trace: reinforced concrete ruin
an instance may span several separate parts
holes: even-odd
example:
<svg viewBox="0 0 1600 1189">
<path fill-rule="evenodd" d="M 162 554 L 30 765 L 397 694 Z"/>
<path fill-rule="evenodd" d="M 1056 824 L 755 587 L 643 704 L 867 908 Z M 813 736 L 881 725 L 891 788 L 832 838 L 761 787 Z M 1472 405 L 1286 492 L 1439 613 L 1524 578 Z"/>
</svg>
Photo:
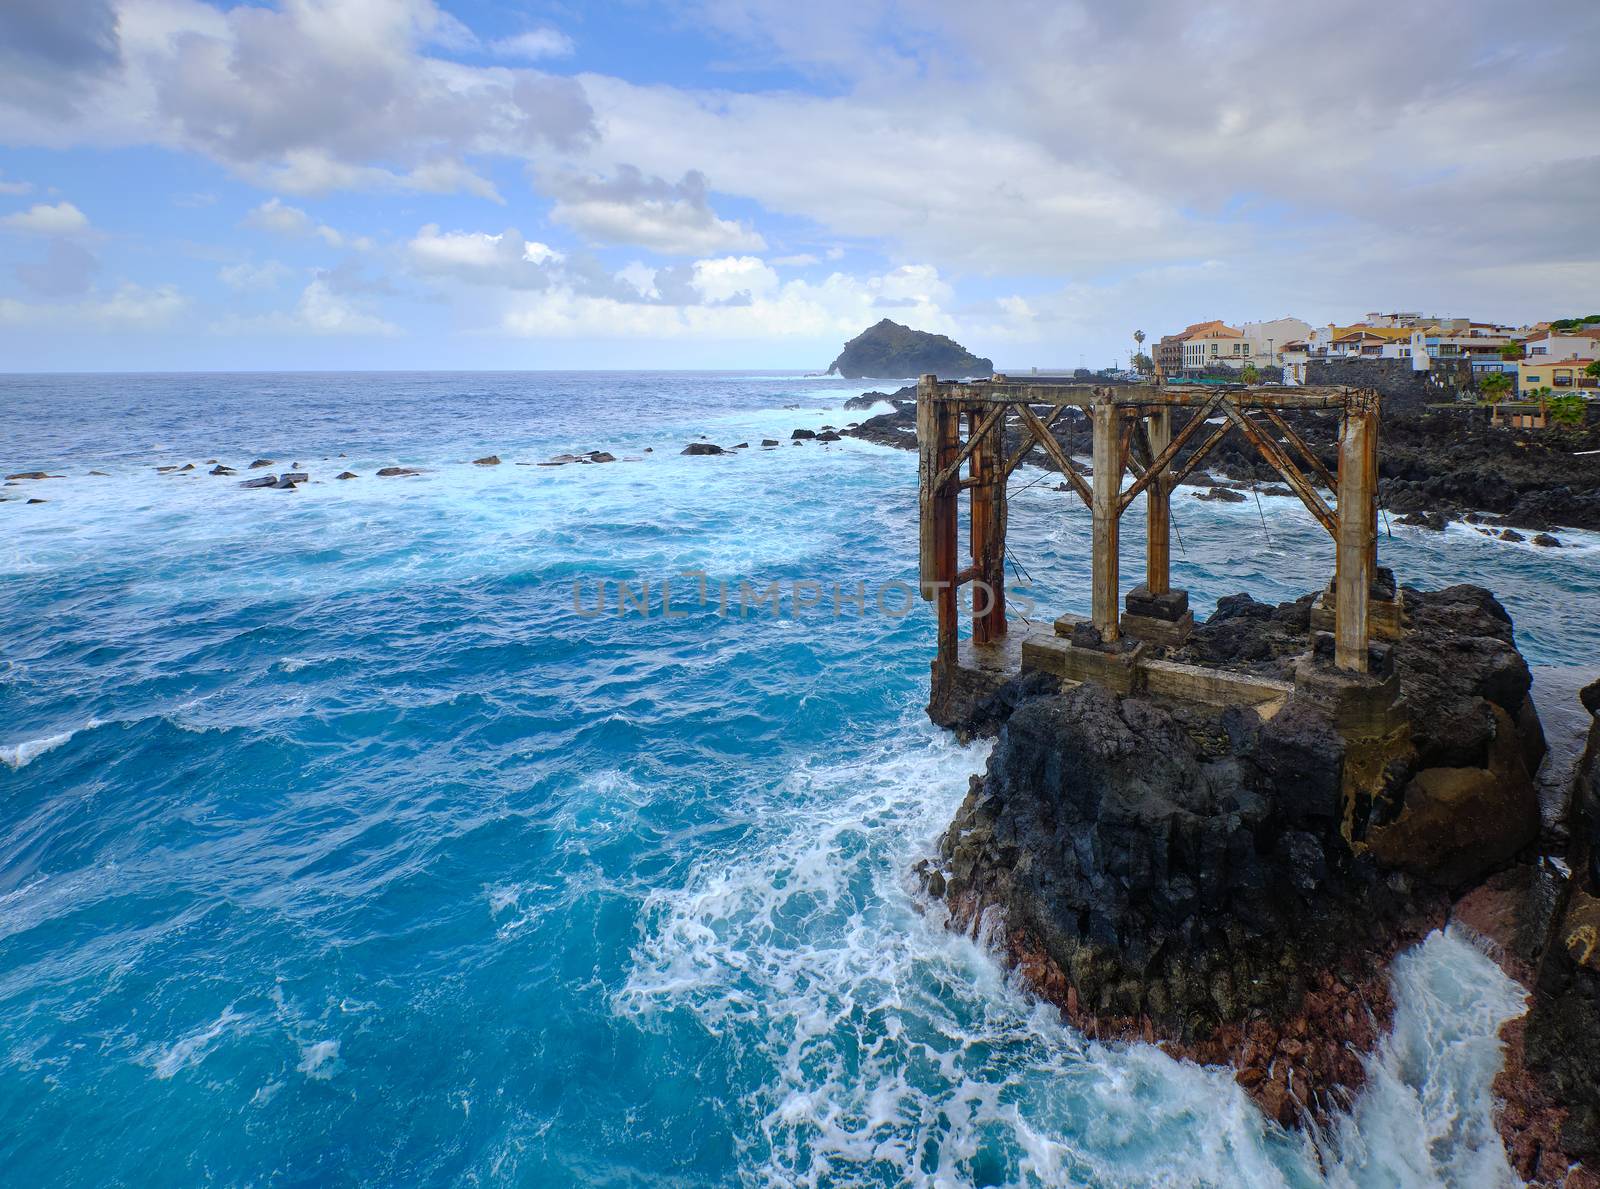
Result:
<svg viewBox="0 0 1600 1189">
<path fill-rule="evenodd" d="M 1378 393 L 1342 387 L 1103 386 L 1011 380 L 1002 375 L 975 382 L 942 381 L 930 373 L 918 383 L 917 432 L 920 454 L 920 584 L 923 598 L 936 603 L 938 632 L 930 714 L 947 725 L 1018 671 L 1040 670 L 1071 681 L 1097 681 L 1121 693 L 1139 691 L 1218 704 L 1256 705 L 1269 714 L 1298 686 L 1314 683 L 1342 707 L 1340 717 L 1361 720 L 1381 734 L 1397 691 L 1386 679 L 1385 649 L 1371 640 L 1395 637 L 1404 621 L 1401 594 L 1376 560 Z M 1171 587 L 1169 545 L 1171 492 L 1229 433 L 1243 436 L 1280 475 L 1334 542 L 1333 578 L 1313 609 L 1306 664 L 1297 670 L 1295 684 L 1150 657 L 1145 645 L 1181 647 L 1193 626 L 1187 591 Z M 1005 578 L 1008 479 L 1036 445 L 1044 450 L 1088 509 L 1092 524 L 1092 613 L 1087 622 L 1065 615 L 1051 625 L 1013 632 L 1006 613 Z M 1147 527 L 1145 574 L 1123 602 L 1118 572 L 1121 518 L 1142 495 Z M 1283 414 L 1302 410 L 1336 413 L 1341 418 L 1336 473 L 1331 473 Z M 1051 430 L 1067 409 L 1078 409 L 1092 426 L 1092 469 L 1087 477 L 1057 441 Z M 958 565 L 960 495 L 969 494 L 969 563 Z M 971 638 L 960 640 L 958 592 L 973 583 Z M 1008 426 L 1016 446 L 1007 451 Z"/>
</svg>

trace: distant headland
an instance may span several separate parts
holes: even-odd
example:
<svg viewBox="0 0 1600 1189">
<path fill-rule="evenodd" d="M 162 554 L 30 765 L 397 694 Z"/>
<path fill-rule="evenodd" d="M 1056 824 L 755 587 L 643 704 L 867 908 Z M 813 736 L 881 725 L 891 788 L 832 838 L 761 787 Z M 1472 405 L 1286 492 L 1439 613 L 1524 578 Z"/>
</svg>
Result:
<svg viewBox="0 0 1600 1189">
<path fill-rule="evenodd" d="M 995 369 L 990 359 L 978 357 L 947 336 L 914 330 L 886 318 L 850 340 L 828 369 L 827 374 L 836 374 L 846 378 L 900 378 L 935 373 L 948 377 L 989 376 Z"/>
</svg>

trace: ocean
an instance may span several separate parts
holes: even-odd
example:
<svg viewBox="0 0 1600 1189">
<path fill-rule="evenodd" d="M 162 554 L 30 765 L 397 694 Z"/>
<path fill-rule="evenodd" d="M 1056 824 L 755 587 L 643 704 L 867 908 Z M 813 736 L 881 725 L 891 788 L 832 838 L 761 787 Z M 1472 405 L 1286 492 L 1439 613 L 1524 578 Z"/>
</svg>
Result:
<svg viewBox="0 0 1600 1189">
<path fill-rule="evenodd" d="M 1181 1064 L 1150 1047 L 1088 1041 L 1018 989 L 981 943 L 950 934 L 917 900 L 909 868 L 932 849 L 987 753 L 937 732 L 922 715 L 934 629 L 928 607 L 905 596 L 916 575 L 916 456 L 856 441 L 791 445 L 790 431 L 862 419 L 840 406 L 864 384 L 788 373 L 0 376 L 0 467 L 63 476 L 0 489 L 0 1182 L 21 1185 L 1149 1186 L 1514 1185 L 1489 1116 L 1499 1023 L 1523 1010 L 1520 991 L 1462 937 L 1436 934 L 1397 964 L 1398 1019 L 1351 1114 L 1320 1135 L 1267 1125 L 1224 1071 Z M 1379 558 L 1413 586 L 1475 581 L 1494 589 L 1516 619 L 1519 647 L 1556 691 L 1600 651 L 1600 538 L 1569 532 L 1563 550 L 1385 525 Z M 1203 614 L 1224 594 L 1288 599 L 1327 581 L 1333 548 L 1292 500 L 1199 503 L 1178 493 L 1173 574 Z M 1038 618 L 1087 609 L 1087 513 L 1027 467 L 1012 481 L 1011 554 Z M 314 480 L 296 491 L 242 490 L 240 480 L 297 465 Z M 520 466 L 589 450 L 616 456 L 604 465 Z M 738 450 L 707 458 L 679 453 L 702 438 Z M 1136 573 L 1143 545 L 1130 521 L 1124 574 Z M 213 458 L 242 473 L 208 476 Z"/>
</svg>

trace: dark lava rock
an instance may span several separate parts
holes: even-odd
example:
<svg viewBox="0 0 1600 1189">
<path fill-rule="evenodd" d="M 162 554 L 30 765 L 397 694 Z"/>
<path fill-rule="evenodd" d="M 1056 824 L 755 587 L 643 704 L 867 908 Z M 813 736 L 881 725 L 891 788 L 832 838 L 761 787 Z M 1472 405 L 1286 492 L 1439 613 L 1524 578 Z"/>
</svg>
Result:
<svg viewBox="0 0 1600 1189">
<path fill-rule="evenodd" d="M 31 497 L 25 502 L 28 504 L 42 504 L 48 502 L 46 499 L 38 497 Z"/>
<path fill-rule="evenodd" d="M 819 442 L 836 442 L 842 440 L 842 436 L 837 432 L 829 430 L 818 434 L 815 439 Z"/>
<path fill-rule="evenodd" d="M 222 464 L 218 464 L 208 472 L 212 476 L 231 476 L 237 473 L 236 471 Z"/>
<path fill-rule="evenodd" d="M 791 440 L 797 441 L 813 439 L 817 437 L 816 432 L 808 429 L 798 428 L 791 433 Z"/>
<path fill-rule="evenodd" d="M 780 444 L 778 440 L 772 439 L 762 439 L 761 444 L 762 447 L 774 447 Z"/>
<path fill-rule="evenodd" d="M 1246 502 L 1246 495 L 1226 487 L 1217 486 L 1205 491 L 1195 493 L 1193 498 L 1204 501 L 1214 501 L 1232 503 L 1239 503 Z"/>
<path fill-rule="evenodd" d="M 299 484 L 309 482 L 309 475 L 304 472 L 285 472 L 279 478 L 275 485 L 276 489 L 292 490 Z"/>
<path fill-rule="evenodd" d="M 1505 528 L 1499 535 L 1499 539 L 1510 542 L 1524 542 L 1527 538 L 1522 534 L 1511 528 Z"/>
<path fill-rule="evenodd" d="M 272 475 L 260 476 L 260 477 L 243 481 L 238 485 L 242 488 L 267 488 L 274 487 L 277 483 L 277 477 Z"/>
<path fill-rule="evenodd" d="M 720 446 L 707 442 L 695 442 L 685 447 L 680 453 L 684 455 L 706 456 L 711 455 L 720 455 L 726 452 Z"/>
<path fill-rule="evenodd" d="M 913 377 L 932 372 L 949 379 L 993 374 L 993 361 L 972 354 L 948 337 L 914 330 L 885 318 L 849 341 L 827 372 L 848 378 L 877 377 Z"/>
<path fill-rule="evenodd" d="M 749 449 L 749 443 L 747 442 L 739 442 L 732 449 Z"/>
<path fill-rule="evenodd" d="M 569 454 L 560 454 L 536 465 L 550 467 L 580 463 L 584 461 L 584 456 Z"/>
<path fill-rule="evenodd" d="M 891 399 L 889 395 L 881 392 L 871 391 L 845 400 L 843 407 L 847 410 L 865 410 L 878 403 L 887 401 Z"/>
<path fill-rule="evenodd" d="M 607 463 L 616 461 L 615 456 L 609 452 L 601 451 L 596 451 L 590 453 L 587 457 L 589 462 L 597 464 L 602 463 Z"/>
<path fill-rule="evenodd" d="M 1388 957 L 1440 921 L 1451 890 L 1513 860 L 1537 835 L 1540 818 L 1531 780 L 1544 752 L 1527 666 L 1515 649 L 1509 616 L 1487 590 L 1461 585 L 1437 592 L 1404 591 L 1412 629 L 1387 650 L 1403 692 L 1409 729 L 1347 740 L 1312 681 L 1268 719 L 1247 707 L 1220 708 L 1113 693 L 1093 682 L 1066 691 L 1047 681 L 1002 686 L 985 712 L 1002 723 L 992 754 L 939 846 L 952 927 L 975 932 L 981 920 L 997 922 L 1004 953 L 1036 990 L 1100 1035 L 1161 1036 L 1197 1059 L 1238 1062 L 1245 1086 L 1273 1117 L 1292 1122 L 1302 1105 L 1319 1112 L 1338 1104 L 1333 1087 L 1354 1087 L 1364 1076 L 1358 1054 L 1374 1045 L 1384 1019 Z M 1173 660 L 1278 671 L 1305 653 L 1312 595 L 1276 607 L 1241 595 L 1226 597 Z M 1292 1068 L 1295 1093 L 1273 1084 Z"/>
<path fill-rule="evenodd" d="M 45 479 L 50 477 L 45 471 L 32 471 L 30 472 L 22 472 L 10 474 L 5 476 L 6 481 L 33 480 Z"/>
<path fill-rule="evenodd" d="M 1433 531 L 1444 531 L 1447 523 L 1443 515 L 1435 511 L 1414 511 L 1398 517 L 1394 523 L 1410 526 L 1420 527 Z"/>
<path fill-rule="evenodd" d="M 473 460 L 473 465 L 482 466 L 496 466 L 501 465 L 501 459 L 496 455 L 491 455 Z"/>
<path fill-rule="evenodd" d="M 336 480 L 352 480 L 359 477 L 356 473 L 349 471 L 345 471 L 336 476 Z"/>
<path fill-rule="evenodd" d="M 251 463 L 247 469 L 259 469 L 275 465 L 274 460 L 266 459 L 257 459 Z"/>
<path fill-rule="evenodd" d="M 379 469 L 376 473 L 379 477 L 393 477 L 416 476 L 422 473 L 419 469 L 400 466 L 393 466 Z"/>
<path fill-rule="evenodd" d="M 1558 548 L 1562 547 L 1562 543 L 1559 538 L 1549 533 L 1542 532 L 1533 537 L 1532 542 L 1535 546 L 1551 548 Z"/>
</svg>

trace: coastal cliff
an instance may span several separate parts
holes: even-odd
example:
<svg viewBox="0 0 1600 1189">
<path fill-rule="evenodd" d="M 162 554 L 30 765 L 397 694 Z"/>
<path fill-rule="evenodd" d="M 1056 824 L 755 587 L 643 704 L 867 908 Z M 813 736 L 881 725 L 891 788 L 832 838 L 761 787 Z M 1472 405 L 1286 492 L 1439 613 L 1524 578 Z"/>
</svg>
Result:
<svg viewBox="0 0 1600 1189">
<path fill-rule="evenodd" d="M 827 374 L 837 374 L 846 378 L 909 377 L 931 372 L 946 376 L 989 376 L 994 370 L 992 361 L 975 355 L 946 336 L 914 330 L 885 318 L 846 343 L 843 350 L 830 366 Z"/>
<path fill-rule="evenodd" d="M 1544 748 L 1525 663 L 1514 647 L 1510 618 L 1486 590 L 1462 585 L 1438 592 L 1405 591 L 1415 626 L 1393 649 L 1395 674 L 1406 690 L 1406 721 L 1380 741 L 1354 740 L 1307 680 L 1275 715 L 1114 693 L 1092 682 L 1065 689 L 1039 673 L 1024 676 L 958 728 L 999 731 L 995 749 L 940 844 L 940 864 L 924 872 L 930 891 L 944 900 L 954 928 L 989 933 L 1035 989 L 1090 1034 L 1164 1041 L 1179 1054 L 1238 1067 L 1238 1081 L 1281 1123 L 1341 1106 L 1365 1075 L 1359 1054 L 1371 1050 L 1391 1011 L 1385 971 L 1393 954 L 1444 922 L 1453 894 L 1518 857 L 1539 835 L 1539 810 L 1532 780 Z M 1303 664 L 1310 598 L 1273 608 L 1235 595 L 1173 657 L 1279 675 Z"/>
</svg>

